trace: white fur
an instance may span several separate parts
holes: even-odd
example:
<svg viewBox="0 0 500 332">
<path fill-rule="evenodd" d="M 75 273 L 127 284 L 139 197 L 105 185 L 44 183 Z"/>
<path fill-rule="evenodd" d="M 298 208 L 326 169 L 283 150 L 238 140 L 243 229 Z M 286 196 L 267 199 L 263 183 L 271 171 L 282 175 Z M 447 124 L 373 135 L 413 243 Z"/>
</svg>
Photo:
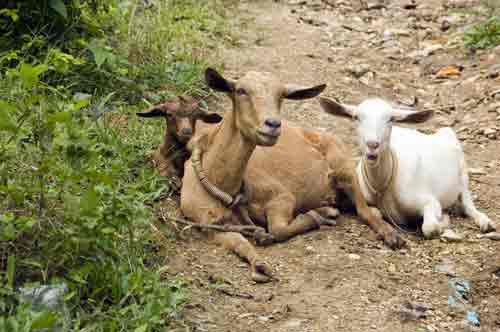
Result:
<svg viewBox="0 0 500 332">
<path fill-rule="evenodd" d="M 358 166 L 357 171 L 363 192 L 369 204 L 373 204 L 375 200 L 371 196 L 361 172 L 361 163 L 367 161 L 365 157 L 370 154 L 379 156 L 388 152 L 387 148 L 391 148 L 397 158 L 399 167 L 395 182 L 396 198 L 401 214 L 405 216 L 423 216 L 422 230 L 426 238 L 438 235 L 442 232 L 443 222 L 447 217 L 443 215 L 442 210 L 448 208 L 458 200 L 467 216 L 471 217 L 480 228 L 483 233 L 495 229 L 493 222 L 484 214 L 475 208 L 468 187 L 468 176 L 464 153 L 459 141 L 452 128 L 441 128 L 435 134 L 427 135 L 416 130 L 395 126 L 392 122 L 404 122 L 410 114 L 415 114 L 419 111 L 404 110 L 395 108 L 380 99 L 368 99 L 357 107 L 342 105 L 344 115 L 348 115 L 356 119 L 359 142 L 363 157 Z M 375 149 L 368 147 L 367 142 L 377 142 L 380 146 Z M 367 162 L 370 167 L 376 167 L 377 161 Z"/>
</svg>

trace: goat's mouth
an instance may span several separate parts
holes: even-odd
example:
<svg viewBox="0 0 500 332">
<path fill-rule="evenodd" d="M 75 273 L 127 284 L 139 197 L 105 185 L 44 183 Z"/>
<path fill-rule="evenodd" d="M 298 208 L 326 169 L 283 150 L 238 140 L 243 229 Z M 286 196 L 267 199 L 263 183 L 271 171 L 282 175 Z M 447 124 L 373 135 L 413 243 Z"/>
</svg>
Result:
<svg viewBox="0 0 500 332">
<path fill-rule="evenodd" d="M 282 132 L 278 129 L 271 132 L 268 132 L 260 130 L 257 131 L 257 144 L 259 145 L 266 146 L 270 146 L 275 145 L 281 133 Z"/>
<path fill-rule="evenodd" d="M 376 153 L 371 152 L 367 152 L 366 154 L 366 158 L 369 163 L 373 163 L 377 161 L 378 157 L 378 154 Z"/>
</svg>

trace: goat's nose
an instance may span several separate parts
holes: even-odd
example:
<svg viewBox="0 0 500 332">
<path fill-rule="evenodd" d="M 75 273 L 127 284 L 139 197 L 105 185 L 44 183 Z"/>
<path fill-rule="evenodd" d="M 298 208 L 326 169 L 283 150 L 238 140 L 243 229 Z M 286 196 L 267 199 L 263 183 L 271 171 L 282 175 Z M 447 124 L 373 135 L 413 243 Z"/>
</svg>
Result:
<svg viewBox="0 0 500 332">
<path fill-rule="evenodd" d="M 184 136 L 191 136 L 193 134 L 193 130 L 190 128 L 185 128 L 181 129 L 181 134 Z"/>
<path fill-rule="evenodd" d="M 274 129 L 280 128 L 281 126 L 281 120 L 276 118 L 267 118 L 264 122 L 266 126 L 270 127 Z"/>
<path fill-rule="evenodd" d="M 378 142 L 374 141 L 369 141 L 366 143 L 369 148 L 374 150 L 378 148 L 381 145 Z"/>
</svg>

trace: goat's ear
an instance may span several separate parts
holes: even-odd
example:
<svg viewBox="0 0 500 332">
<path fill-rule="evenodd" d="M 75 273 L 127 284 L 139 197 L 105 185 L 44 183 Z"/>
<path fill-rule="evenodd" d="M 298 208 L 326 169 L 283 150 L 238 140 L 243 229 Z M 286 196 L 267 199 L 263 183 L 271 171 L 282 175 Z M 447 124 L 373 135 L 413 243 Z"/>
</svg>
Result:
<svg viewBox="0 0 500 332">
<path fill-rule="evenodd" d="M 406 123 L 421 123 L 426 121 L 430 119 L 434 114 L 434 110 L 425 110 L 419 111 L 399 109 L 394 109 L 391 119 L 395 122 Z"/>
<path fill-rule="evenodd" d="M 219 123 L 221 120 L 222 122 L 223 117 L 216 113 L 206 112 L 202 112 L 199 117 L 200 120 L 206 123 Z"/>
<path fill-rule="evenodd" d="M 150 118 L 151 117 L 165 117 L 167 114 L 162 108 L 158 107 L 153 107 L 147 110 L 148 111 L 136 113 L 137 116 L 142 117 Z"/>
<path fill-rule="evenodd" d="M 226 79 L 219 74 L 216 70 L 211 68 L 207 68 L 205 72 L 205 79 L 208 86 L 213 89 L 217 91 L 229 93 L 234 91 L 234 86 L 235 86 L 234 82 Z"/>
<path fill-rule="evenodd" d="M 285 91 L 283 97 L 287 99 L 298 100 L 307 99 L 312 98 L 317 96 L 326 88 L 326 84 L 321 84 L 323 85 L 319 85 L 307 88 L 293 85 L 285 85 Z"/>
<path fill-rule="evenodd" d="M 322 108 L 326 113 L 337 116 L 352 118 L 356 117 L 355 116 L 356 107 L 354 106 L 342 104 L 335 101 L 331 99 L 323 97 L 321 97 L 320 100 L 320 104 Z"/>
</svg>

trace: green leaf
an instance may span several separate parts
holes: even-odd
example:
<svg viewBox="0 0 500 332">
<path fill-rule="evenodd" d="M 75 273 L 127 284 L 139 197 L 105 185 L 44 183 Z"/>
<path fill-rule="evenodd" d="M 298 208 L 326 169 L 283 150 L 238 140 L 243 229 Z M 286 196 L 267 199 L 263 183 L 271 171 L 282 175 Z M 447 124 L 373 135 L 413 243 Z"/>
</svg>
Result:
<svg viewBox="0 0 500 332">
<path fill-rule="evenodd" d="M 35 66 L 34 66 L 24 63 L 20 65 L 19 74 L 22 80 L 25 87 L 30 88 L 35 87 L 39 82 L 39 77 L 40 75 L 48 70 L 48 66 L 43 64 Z"/>
<path fill-rule="evenodd" d="M 64 122 L 65 123 L 70 121 L 71 119 L 71 114 L 70 112 L 66 112 L 62 111 L 64 112 L 59 112 L 52 114 L 48 117 L 49 122 L 60 123 Z"/>
<path fill-rule="evenodd" d="M 7 282 L 10 289 L 13 289 L 14 287 L 15 267 L 16 261 L 15 256 L 9 255 L 7 262 Z"/>
<path fill-rule="evenodd" d="M 34 315 L 34 319 L 31 325 L 32 330 L 41 329 L 45 329 L 53 327 L 55 323 L 57 320 L 57 315 L 54 313 L 47 311 L 42 311 L 44 312 L 35 313 Z"/>
<path fill-rule="evenodd" d="M 95 214 L 98 205 L 99 199 L 97 194 L 94 188 L 89 188 L 85 193 L 82 198 L 80 202 L 80 208 L 83 214 L 86 215 L 91 215 Z"/>
<path fill-rule="evenodd" d="M 65 5 L 62 0 L 50 0 L 49 2 L 49 6 L 65 19 L 67 19 L 67 10 Z"/>
<path fill-rule="evenodd" d="M 136 328 L 134 332 L 146 332 L 148 328 L 148 324 L 145 324 L 141 326 L 137 328 Z"/>
<path fill-rule="evenodd" d="M 7 131 L 15 133 L 17 130 L 17 128 L 14 122 L 11 118 L 11 114 L 15 114 L 16 108 L 12 105 L 4 101 L 0 101 L 0 131 Z"/>
</svg>

